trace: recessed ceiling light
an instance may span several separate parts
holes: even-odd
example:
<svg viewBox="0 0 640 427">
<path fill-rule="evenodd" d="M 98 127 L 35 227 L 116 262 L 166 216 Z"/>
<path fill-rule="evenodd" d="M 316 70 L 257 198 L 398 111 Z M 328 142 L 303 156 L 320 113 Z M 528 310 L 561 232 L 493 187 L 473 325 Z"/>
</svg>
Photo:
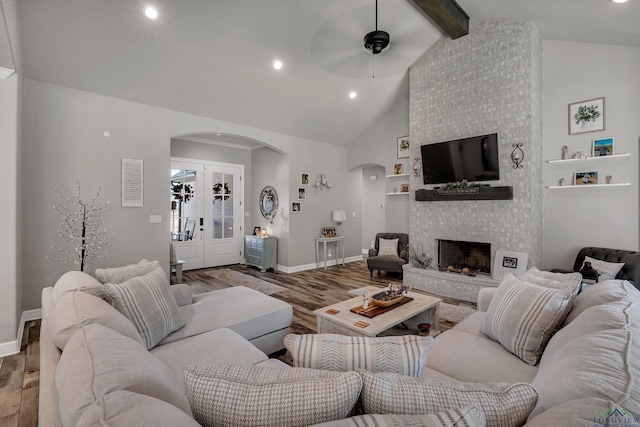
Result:
<svg viewBox="0 0 640 427">
<path fill-rule="evenodd" d="M 154 8 L 150 6 L 149 6 L 144 9 L 144 13 L 147 18 L 152 19 L 156 19 L 158 16 L 158 11 Z"/>
<path fill-rule="evenodd" d="M 273 65 L 274 69 L 279 70 L 283 67 L 283 63 L 281 61 L 277 60 L 273 62 Z"/>
<path fill-rule="evenodd" d="M 357 93 L 354 91 L 353 91 L 349 93 L 349 98 L 351 99 L 355 99 L 357 97 Z"/>
<path fill-rule="evenodd" d="M 618 3 L 625 3 L 628 1 L 626 0 L 610 0 L 611 2 Z"/>
</svg>

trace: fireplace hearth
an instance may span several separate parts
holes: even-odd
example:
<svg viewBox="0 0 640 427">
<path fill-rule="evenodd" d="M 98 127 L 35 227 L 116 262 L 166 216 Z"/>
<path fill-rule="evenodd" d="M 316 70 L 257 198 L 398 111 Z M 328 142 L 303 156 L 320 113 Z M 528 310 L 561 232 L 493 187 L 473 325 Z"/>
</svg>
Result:
<svg viewBox="0 0 640 427">
<path fill-rule="evenodd" d="M 491 274 L 491 244 L 489 243 L 437 239 L 438 247 L 438 265 L 440 269 L 444 271 L 459 272 L 470 275 L 481 274 Z"/>
</svg>

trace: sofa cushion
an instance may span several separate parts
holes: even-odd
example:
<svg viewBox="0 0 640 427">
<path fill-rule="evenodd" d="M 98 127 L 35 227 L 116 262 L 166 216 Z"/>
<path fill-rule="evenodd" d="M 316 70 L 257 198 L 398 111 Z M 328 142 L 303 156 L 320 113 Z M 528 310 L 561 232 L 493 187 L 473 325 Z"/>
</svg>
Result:
<svg viewBox="0 0 640 427">
<path fill-rule="evenodd" d="M 229 329 L 221 328 L 183 339 L 179 341 L 157 346 L 150 350 L 151 354 L 156 357 L 171 369 L 180 379 L 183 375 L 183 368 L 192 365 L 223 364 L 243 364 L 252 365 L 268 360 L 267 356 L 243 337 Z"/>
<path fill-rule="evenodd" d="M 98 398 L 94 403 L 88 406 L 76 425 L 87 427 L 101 426 L 108 427 L 129 427 L 133 426 L 140 427 L 199 427 L 198 423 L 191 417 L 173 405 L 152 397 L 123 390 L 118 390 Z"/>
<path fill-rule="evenodd" d="M 474 406 L 483 410 L 488 426 L 522 426 L 536 404 L 537 398 L 536 390 L 529 384 L 523 383 L 510 384 L 504 383 L 489 383 L 485 384 L 473 383 L 450 382 L 429 378 L 414 378 L 392 373 L 372 373 L 362 370 L 357 372 L 364 378 L 361 397 L 364 413 L 369 414 L 425 414 L 434 413 L 457 407 Z"/>
<path fill-rule="evenodd" d="M 587 256 L 586 255 L 583 263 L 583 267 L 585 262 L 590 262 L 593 269 L 597 271 L 599 275 L 598 281 L 611 280 L 615 279 L 620 270 L 624 267 L 625 263 L 614 263 L 601 260 L 597 259 Z"/>
<path fill-rule="evenodd" d="M 160 267 L 159 261 L 149 261 L 144 259 L 137 263 L 124 266 L 104 269 L 99 268 L 95 270 L 94 274 L 100 283 L 113 283 L 118 284 L 138 276 L 142 276 Z"/>
<path fill-rule="evenodd" d="M 341 420 L 318 424 L 311 427 L 406 427 L 481 427 L 486 425 L 486 420 L 484 414 L 479 408 L 473 407 L 468 407 L 460 409 L 450 409 L 434 414 L 420 415 L 370 414 L 355 416 Z"/>
<path fill-rule="evenodd" d="M 85 410 L 98 399 L 107 394 L 117 390 L 127 390 L 157 398 L 173 405 L 190 415 L 191 413 L 182 382 L 160 361 L 149 353 L 143 345 L 108 328 L 98 324 L 94 324 L 83 327 L 74 334 L 68 342 L 56 368 L 56 385 L 59 396 L 61 417 L 65 425 L 76 425 Z"/>
<path fill-rule="evenodd" d="M 216 365 L 212 366 L 194 366 L 183 369 L 187 395 L 196 421 L 206 427 L 236 427 L 251 426 L 272 427 L 303 426 L 345 418 L 352 410 L 359 397 L 362 386 L 362 378 L 355 372 L 344 373 L 297 368 L 275 368 L 241 365 Z"/>
<path fill-rule="evenodd" d="M 94 277 L 86 273 L 78 271 L 69 271 L 61 276 L 57 281 L 53 288 L 51 295 L 52 302 L 54 306 L 66 293 L 80 291 L 93 295 L 104 300 L 105 296 L 103 287 L 101 283 L 97 281 Z"/>
<path fill-rule="evenodd" d="M 121 312 L 136 326 L 148 349 L 152 348 L 170 333 L 184 326 L 184 322 L 180 313 L 175 297 L 171 291 L 166 276 L 162 268 L 158 267 L 145 275 L 132 278 L 120 284 L 105 283 L 104 287 L 107 297 L 115 308 Z"/>
<path fill-rule="evenodd" d="M 565 326 L 570 323 L 584 311 L 590 307 L 615 301 L 620 301 L 629 298 L 630 290 L 636 288 L 628 282 L 623 280 L 606 280 L 589 287 L 579 294 L 574 300 L 571 310 L 564 323 Z"/>
<path fill-rule="evenodd" d="M 394 256 L 398 256 L 398 245 L 399 239 L 387 239 L 379 238 L 379 243 L 378 256 L 387 256 L 389 255 Z"/>
<path fill-rule="evenodd" d="M 625 415 L 626 409 L 605 400 L 596 398 L 581 398 L 583 399 L 574 400 L 556 405 L 537 415 L 535 417 L 531 416 L 525 427 L 573 426 L 571 427 L 594 427 L 606 426 L 633 427 L 638 422 L 626 423 L 619 418 Z"/>
<path fill-rule="evenodd" d="M 534 267 L 532 267 L 524 273 L 519 276 L 521 280 L 543 286 L 559 289 L 568 289 L 573 295 L 577 295 L 579 293 L 582 281 L 582 276 L 579 272 L 571 273 L 557 273 L 546 271 L 542 271 Z"/>
<path fill-rule="evenodd" d="M 433 338 L 407 335 L 403 336 L 381 337 L 355 337 L 333 334 L 317 334 L 297 335 L 291 334 L 285 337 L 284 343 L 293 360 L 293 366 L 300 367 L 344 372 L 360 369 L 365 369 L 372 372 L 392 372 L 417 377 L 422 375 L 429 351 L 433 345 Z"/>
<path fill-rule="evenodd" d="M 51 310 L 48 316 L 47 327 L 53 341 L 60 350 L 64 350 L 66 344 L 73 334 L 83 326 L 95 323 L 100 324 L 116 331 L 144 345 L 144 341 L 131 321 L 105 301 L 87 293 L 78 291 L 66 293 Z"/>
<path fill-rule="evenodd" d="M 559 404 L 584 397 L 596 397 L 624 405 L 633 384 L 632 372 L 636 372 L 629 359 L 630 348 L 633 344 L 631 331 L 624 329 L 614 329 L 591 333 L 570 341 L 550 356 L 543 355 L 538 373 L 532 384 L 539 392 L 538 404 L 531 415 L 533 417 Z M 629 408 L 632 412 L 637 408 Z"/>
<path fill-rule="evenodd" d="M 569 305 L 572 295 L 570 291 L 548 288 L 528 283 L 508 274 L 499 286 L 485 316 L 481 332 L 490 338 L 500 343 L 508 350 L 529 364 L 536 365 L 542 353 L 555 328 L 563 317 Z"/>
<path fill-rule="evenodd" d="M 488 338 L 484 334 L 473 335 L 465 332 L 459 331 L 454 328 L 441 334 L 436 338 L 427 360 L 427 367 L 460 381 L 473 382 L 507 382 L 511 383 L 520 382 L 530 382 L 535 376 L 538 370 L 538 366 L 529 365 L 521 359 L 505 349 L 501 344 Z"/>
<path fill-rule="evenodd" d="M 289 327 L 292 321 L 292 309 L 291 305 L 252 289 L 241 286 L 237 286 L 200 294 L 193 297 L 193 304 L 180 307 L 180 312 L 185 323 L 185 327 L 174 332 L 161 341 L 161 345 L 215 329 L 224 328 L 229 328 L 249 340 Z"/>
</svg>

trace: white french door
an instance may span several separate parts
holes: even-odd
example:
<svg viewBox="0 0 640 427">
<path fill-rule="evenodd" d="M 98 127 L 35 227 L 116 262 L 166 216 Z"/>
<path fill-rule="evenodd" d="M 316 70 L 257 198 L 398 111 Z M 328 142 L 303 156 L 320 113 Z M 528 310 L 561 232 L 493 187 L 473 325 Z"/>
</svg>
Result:
<svg viewBox="0 0 640 427">
<path fill-rule="evenodd" d="M 244 172 L 244 165 L 210 162 L 200 162 L 192 160 L 171 158 L 171 241 L 173 242 L 177 258 L 186 261 L 183 266 L 185 270 L 241 263 L 243 242 L 242 222 L 243 188 L 242 176 Z"/>
</svg>

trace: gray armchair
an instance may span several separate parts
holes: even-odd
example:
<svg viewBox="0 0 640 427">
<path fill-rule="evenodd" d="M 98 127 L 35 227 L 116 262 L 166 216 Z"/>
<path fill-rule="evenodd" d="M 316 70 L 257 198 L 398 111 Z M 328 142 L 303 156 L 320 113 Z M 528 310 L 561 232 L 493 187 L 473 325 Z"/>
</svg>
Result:
<svg viewBox="0 0 640 427">
<path fill-rule="evenodd" d="M 373 277 L 373 271 L 378 269 L 378 276 L 380 275 L 380 271 L 385 271 L 399 273 L 401 279 L 403 272 L 403 265 L 409 262 L 409 236 L 405 233 L 377 233 L 375 239 L 375 246 L 369 250 L 367 261 L 367 265 L 370 272 L 370 276 Z M 398 244 L 398 253 L 395 255 L 378 255 L 379 249 L 379 238 L 386 239 L 399 239 Z"/>
</svg>

